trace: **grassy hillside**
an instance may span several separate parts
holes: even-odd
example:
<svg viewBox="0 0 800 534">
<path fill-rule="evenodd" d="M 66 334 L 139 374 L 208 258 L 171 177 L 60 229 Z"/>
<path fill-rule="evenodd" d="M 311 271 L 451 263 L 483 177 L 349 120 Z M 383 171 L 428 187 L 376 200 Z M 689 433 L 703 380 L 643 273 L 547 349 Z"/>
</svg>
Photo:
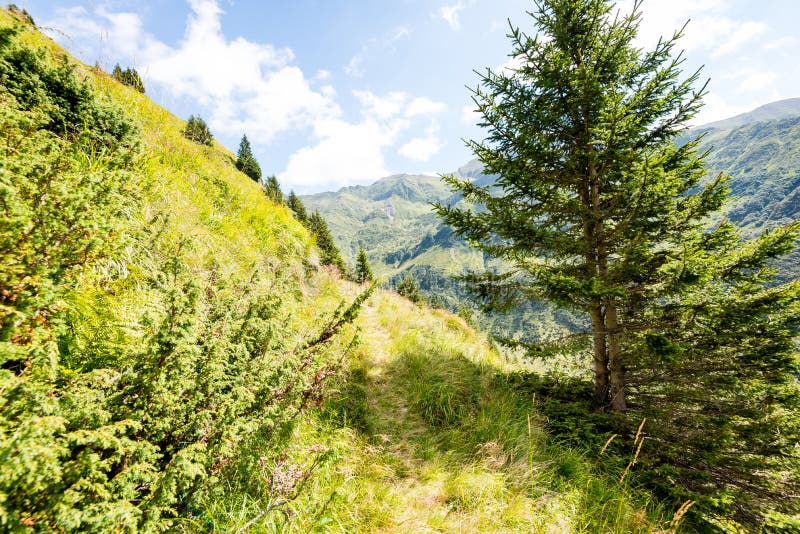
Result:
<svg viewBox="0 0 800 534">
<path fill-rule="evenodd" d="M 598 464 L 598 450 L 587 455 L 584 451 L 556 445 L 549 438 L 535 398 L 508 385 L 511 370 L 520 368 L 508 364 L 460 319 L 445 312 L 420 308 L 391 292 L 381 291 L 368 301 L 358 323 L 363 331 L 361 345 L 350 361 L 348 374 L 333 397 L 295 436 L 299 447 L 322 441 L 334 457 L 309 483 L 308 491 L 292 505 L 289 517 L 276 513 L 264 521 L 263 531 L 397 532 L 653 532 L 668 528 L 673 511 L 666 511 L 635 486 L 619 485 L 616 467 L 611 473 Z M 232 498 L 209 506 L 207 517 L 219 526 L 233 531 L 259 510 L 259 504 L 238 493 Z"/>
<path fill-rule="evenodd" d="M 76 63 L 15 12 L 0 11 L 0 117 L 6 149 L 0 164 L 0 408 L 0 530 L 19 532 L 146 532 L 170 530 L 189 532 L 422 532 L 426 531 L 645 532 L 667 527 L 677 506 L 656 504 L 641 488 L 617 482 L 630 457 L 631 437 L 616 439 L 625 454 L 613 462 L 597 448 L 576 449 L 550 441 L 537 399 L 511 379 L 526 369 L 512 366 L 458 317 L 413 305 L 389 291 L 372 295 L 355 323 L 365 289 L 342 281 L 332 272 L 316 269 L 314 241 L 285 207 L 272 204 L 254 182 L 234 169 L 232 155 L 220 145 L 202 146 L 183 138 L 184 122 L 101 71 Z M 429 189 L 406 183 L 408 209 Z"/>
</svg>

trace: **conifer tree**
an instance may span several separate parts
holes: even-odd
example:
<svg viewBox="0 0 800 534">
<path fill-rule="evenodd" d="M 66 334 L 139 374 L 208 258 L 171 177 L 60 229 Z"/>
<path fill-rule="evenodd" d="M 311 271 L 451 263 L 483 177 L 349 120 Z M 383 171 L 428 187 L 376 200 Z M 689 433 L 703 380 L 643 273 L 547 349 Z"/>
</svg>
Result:
<svg viewBox="0 0 800 534">
<path fill-rule="evenodd" d="M 758 522 L 759 514 L 779 503 L 786 511 L 798 511 L 784 496 L 797 491 L 797 480 L 777 473 L 800 472 L 797 450 L 787 455 L 798 435 L 796 337 L 800 282 L 770 288 L 770 262 L 792 248 L 800 229 L 795 223 L 746 242 L 728 222 L 709 227 L 707 218 L 721 208 L 727 196 L 727 176 L 707 177 L 696 139 L 678 146 L 675 142 L 701 107 L 705 86 L 695 89 L 700 72 L 682 78 L 680 55 L 673 55 L 681 31 L 645 52 L 635 44 L 640 18 L 638 1 L 630 14 L 615 14 L 608 0 L 541 0 L 532 14 L 536 29 L 530 35 L 512 26 L 510 34 L 517 66 L 509 71 L 486 70 L 473 97 L 488 138 L 468 143 L 489 173 L 499 175 L 495 183 L 486 187 L 452 176 L 444 180 L 467 201 L 467 207 L 438 205 L 437 212 L 455 231 L 489 255 L 505 260 L 514 267 L 505 273 L 476 274 L 467 278 L 488 307 L 503 307 L 541 298 L 586 314 L 591 321 L 595 403 L 633 421 L 649 414 L 658 453 L 651 457 L 659 486 L 674 495 L 685 492 L 720 513 L 735 493 L 735 511 L 743 522 Z"/>
<path fill-rule="evenodd" d="M 207 125 L 202 118 L 191 115 L 187 122 L 187 125 L 183 133 L 185 137 L 197 143 L 210 146 L 213 144 L 212 140 L 213 138 Z"/>
<path fill-rule="evenodd" d="M 122 70 L 118 63 L 116 64 L 112 72 L 112 76 L 117 80 L 124 84 L 134 88 L 136 90 L 141 93 L 145 93 L 144 85 L 136 69 L 129 67 L 124 70 Z"/>
<path fill-rule="evenodd" d="M 374 280 L 374 276 L 370 267 L 366 253 L 362 247 L 359 247 L 359 251 L 356 259 L 355 276 L 355 281 L 359 283 L 370 282 Z"/>
<path fill-rule="evenodd" d="M 304 205 L 298 196 L 293 191 L 290 192 L 287 202 L 288 207 L 293 211 L 297 220 L 301 222 L 304 226 L 308 226 L 308 216 L 307 211 Z"/>
<path fill-rule="evenodd" d="M 276 177 L 273 175 L 269 176 L 264 184 L 264 189 L 266 194 L 274 203 L 279 204 L 283 204 L 284 200 L 283 194 L 281 190 L 280 185 Z"/>
<path fill-rule="evenodd" d="M 236 164 L 236 168 L 248 176 L 254 181 L 259 182 L 262 176 L 262 172 L 260 167 L 252 152 L 251 145 L 246 135 L 243 135 L 239 146 Z"/>
<path fill-rule="evenodd" d="M 325 220 L 319 212 L 315 210 L 309 218 L 309 230 L 315 235 L 320 253 L 320 260 L 323 265 L 332 265 L 337 267 L 341 273 L 346 273 L 346 267 L 339 250 L 335 244 L 331 235 L 327 224 Z"/>
<path fill-rule="evenodd" d="M 423 299 L 419 291 L 419 287 L 415 279 L 410 273 L 406 273 L 405 277 L 399 282 L 396 288 L 397 293 L 415 303 L 420 303 Z"/>
</svg>

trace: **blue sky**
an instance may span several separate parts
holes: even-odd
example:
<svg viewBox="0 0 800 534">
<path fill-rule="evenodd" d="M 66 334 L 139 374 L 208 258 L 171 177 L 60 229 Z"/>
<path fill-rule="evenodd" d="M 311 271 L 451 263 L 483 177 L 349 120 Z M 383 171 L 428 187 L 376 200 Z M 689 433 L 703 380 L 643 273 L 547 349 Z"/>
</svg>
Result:
<svg viewBox="0 0 800 534">
<path fill-rule="evenodd" d="M 345 185 L 370 183 L 391 173 L 449 173 L 472 158 L 461 138 L 480 138 L 467 87 L 477 83 L 473 69 L 498 68 L 508 62 L 507 19 L 531 31 L 531 0 L 95 0 L 17 0 L 49 34 L 85 62 L 111 69 L 115 63 L 137 66 L 151 97 L 180 117 L 201 114 L 218 140 L 235 152 L 242 134 L 246 133 L 266 174 L 276 174 L 284 187 L 303 193 L 337 189 Z M 686 72 L 705 64 L 703 76 L 711 78 L 711 90 L 698 123 L 725 118 L 775 100 L 800 96 L 800 37 L 796 23 L 800 18 L 800 3 L 793 0 L 645 0 L 639 41 L 645 47 L 692 19 L 681 44 L 686 52 Z M 628 10 L 633 0 L 623 0 L 618 6 Z"/>
</svg>

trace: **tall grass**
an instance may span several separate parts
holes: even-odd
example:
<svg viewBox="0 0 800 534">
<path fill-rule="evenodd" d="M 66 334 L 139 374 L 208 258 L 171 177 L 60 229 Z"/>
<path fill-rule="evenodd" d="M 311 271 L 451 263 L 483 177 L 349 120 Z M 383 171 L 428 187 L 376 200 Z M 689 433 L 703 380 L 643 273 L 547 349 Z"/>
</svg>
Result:
<svg viewBox="0 0 800 534">
<path fill-rule="evenodd" d="M 359 322 L 364 342 L 350 364 L 350 373 L 335 396 L 290 438 L 299 447 L 325 436 L 331 456 L 311 482 L 308 491 L 289 506 L 285 513 L 276 514 L 253 528 L 252 532 L 645 532 L 669 528 L 672 511 L 661 508 L 639 489 L 618 483 L 620 478 L 598 467 L 597 456 L 553 443 L 545 430 L 546 422 L 539 414 L 534 399 L 504 385 L 501 376 L 514 369 L 459 317 L 415 306 L 391 292 L 382 292 L 371 298 Z M 214 522 L 234 531 L 260 505 L 251 501 L 227 499 L 214 504 Z"/>
</svg>

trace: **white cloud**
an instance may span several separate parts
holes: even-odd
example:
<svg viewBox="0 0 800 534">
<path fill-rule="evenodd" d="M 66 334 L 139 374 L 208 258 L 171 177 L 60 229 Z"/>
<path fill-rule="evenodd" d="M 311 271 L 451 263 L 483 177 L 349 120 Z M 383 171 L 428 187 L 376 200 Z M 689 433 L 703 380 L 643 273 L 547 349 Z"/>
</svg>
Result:
<svg viewBox="0 0 800 534">
<path fill-rule="evenodd" d="M 404 113 L 406 117 L 427 116 L 444 112 L 447 110 L 447 106 L 444 102 L 439 102 L 423 97 L 419 97 L 412 99 L 406 108 Z"/>
<path fill-rule="evenodd" d="M 394 141 L 394 133 L 389 129 L 371 118 L 355 125 L 338 119 L 332 119 L 318 125 L 320 139 L 317 144 L 302 148 L 291 155 L 287 167 L 279 176 L 282 183 L 292 184 L 304 188 L 323 185 L 329 190 L 355 183 L 371 182 L 377 178 L 390 174 L 385 165 L 383 149 Z"/>
<path fill-rule="evenodd" d="M 350 58 L 347 64 L 344 68 L 345 73 L 349 76 L 357 78 L 363 77 L 365 72 L 361 66 L 364 60 L 363 56 L 361 54 L 357 54 Z"/>
<path fill-rule="evenodd" d="M 280 181 L 306 187 L 323 184 L 325 189 L 333 189 L 344 185 L 356 183 L 369 183 L 380 177 L 390 174 L 385 162 L 384 150 L 397 144 L 413 125 L 413 121 L 424 113 L 428 116 L 445 110 L 444 105 L 424 97 L 413 98 L 405 92 L 392 92 L 382 95 L 377 95 L 369 91 L 352 91 L 361 107 L 361 121 L 353 123 L 336 118 L 318 120 L 314 126 L 315 144 L 301 149 L 292 154 L 285 171 L 279 174 Z M 438 125 L 432 121 L 424 136 L 412 139 L 403 144 L 398 152 L 405 157 L 417 161 L 426 161 L 441 150 L 444 145 L 438 137 Z"/>
<path fill-rule="evenodd" d="M 289 158 L 285 169 L 279 176 L 285 186 L 309 190 L 369 181 L 388 174 L 384 153 L 401 141 L 418 118 L 445 111 L 444 103 L 398 91 L 380 95 L 367 91 L 353 91 L 361 111 L 355 120 L 348 120 L 338 102 L 336 89 L 328 83 L 332 73 L 323 69 L 309 77 L 295 64 L 292 50 L 238 38 L 229 39 L 223 34 L 221 20 L 222 10 L 216 0 L 189 0 L 191 10 L 183 38 L 176 46 L 167 45 L 146 32 L 141 18 L 136 13 L 113 13 L 103 8 L 75 8 L 58 10 L 58 19 L 49 25 L 63 29 L 80 42 L 96 45 L 98 39 L 105 43 L 111 59 L 136 66 L 148 85 L 156 86 L 168 96 L 195 103 L 205 115 L 213 132 L 236 139 L 245 131 L 255 147 L 269 145 L 279 134 L 311 132 L 307 146 L 295 150 Z M 441 148 L 435 130 L 428 130 L 426 136 L 405 144 L 411 157 L 423 160 Z M 411 34 L 406 27 L 397 27 L 378 43 L 386 49 Z M 360 69 L 362 59 L 353 58 L 353 69 Z"/>
<path fill-rule="evenodd" d="M 438 16 L 444 20 L 449 25 L 452 30 L 456 31 L 460 30 L 461 25 L 460 22 L 459 12 L 465 9 L 466 5 L 463 0 L 461 0 L 455 4 L 442 6 L 437 11 Z"/>
<path fill-rule="evenodd" d="M 766 31 L 768 26 L 758 21 L 733 19 L 729 15 L 729 4 L 723 0 L 672 0 L 668 2 L 645 2 L 642 8 L 643 15 L 639 30 L 639 41 L 648 48 L 653 46 L 660 37 L 669 38 L 689 21 L 684 34 L 679 42 L 678 49 L 692 50 L 699 49 L 709 51 L 714 58 L 734 52 Z M 626 0 L 618 5 L 622 14 L 629 13 L 633 4 L 632 0 Z"/>
<path fill-rule="evenodd" d="M 764 44 L 763 49 L 767 51 L 783 49 L 796 46 L 797 40 L 794 36 L 785 36 L 770 41 Z"/>
<path fill-rule="evenodd" d="M 229 41 L 223 33 L 220 18 L 223 12 L 214 0 L 189 0 L 191 11 L 183 38 L 176 47 L 166 45 L 144 31 L 141 19 L 135 13 L 112 13 L 100 7 L 90 14 L 84 9 L 61 10 L 54 25 L 85 39 L 96 39 L 98 34 L 107 36 L 111 54 L 119 60 L 139 55 L 135 62 L 146 84 L 155 83 L 172 97 L 192 99 L 210 110 L 208 121 L 213 131 L 236 136 L 245 131 L 255 144 L 268 144 L 280 133 L 292 128 L 312 125 L 318 116 L 337 116 L 340 112 L 331 89 L 315 90 L 300 68 L 291 64 L 295 56 L 290 49 L 278 49 L 269 44 L 256 43 L 240 37 Z"/>
<path fill-rule="evenodd" d="M 751 110 L 750 107 L 732 104 L 725 99 L 711 91 L 704 99 L 704 107 L 695 119 L 692 125 L 696 126 L 732 117 Z"/>
<path fill-rule="evenodd" d="M 357 53 L 353 55 L 343 69 L 347 75 L 356 78 L 360 78 L 364 76 L 365 72 L 363 65 L 370 56 L 379 52 L 386 53 L 393 53 L 396 49 L 396 43 L 401 40 L 410 36 L 411 32 L 406 26 L 397 26 L 387 34 L 381 38 L 371 38 L 363 45 Z"/>
<path fill-rule="evenodd" d="M 461 108 L 461 118 L 463 123 L 467 125 L 475 125 L 480 120 L 481 116 L 476 110 L 476 105 L 474 102 L 469 104 L 465 105 Z"/>
<path fill-rule="evenodd" d="M 764 93 L 773 86 L 778 77 L 775 72 L 747 67 L 734 71 L 723 76 L 723 79 L 731 80 L 735 86 L 734 92 L 738 93 L 755 92 Z"/>
<path fill-rule="evenodd" d="M 364 113 L 375 116 L 379 119 L 387 119 L 400 113 L 409 97 L 405 92 L 391 92 L 382 97 L 376 95 L 369 91 L 354 91 L 353 93 L 363 108 Z"/>
<path fill-rule="evenodd" d="M 720 33 L 725 36 L 712 52 L 712 57 L 717 57 L 731 53 L 737 50 L 745 44 L 763 33 L 767 30 L 767 26 L 762 23 L 750 21 L 724 21 L 727 23 L 722 25 Z"/>
<path fill-rule="evenodd" d="M 438 136 L 438 126 L 433 125 L 425 130 L 425 136 L 412 139 L 400 147 L 398 153 L 403 156 L 414 161 L 427 161 L 436 154 L 443 148 L 444 144 Z"/>
</svg>

